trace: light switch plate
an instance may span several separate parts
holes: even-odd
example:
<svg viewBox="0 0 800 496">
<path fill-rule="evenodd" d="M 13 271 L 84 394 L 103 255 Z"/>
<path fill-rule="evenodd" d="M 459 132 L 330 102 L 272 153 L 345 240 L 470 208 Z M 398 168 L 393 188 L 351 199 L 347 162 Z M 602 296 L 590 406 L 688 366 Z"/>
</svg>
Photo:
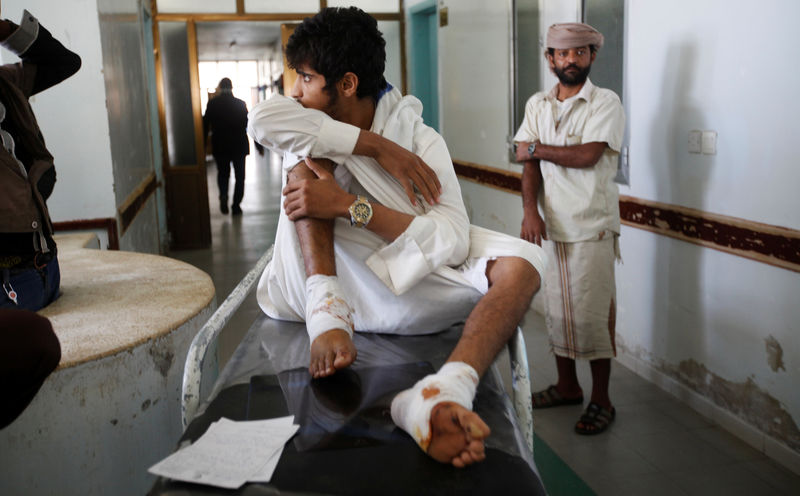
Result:
<svg viewBox="0 0 800 496">
<path fill-rule="evenodd" d="M 705 154 L 712 155 L 716 154 L 717 133 L 714 131 L 703 131 L 702 136 L 701 145 L 702 153 Z"/>
<path fill-rule="evenodd" d="M 691 153 L 700 154 L 701 152 L 702 131 L 698 130 L 689 130 L 688 145 L 688 152 Z"/>
</svg>

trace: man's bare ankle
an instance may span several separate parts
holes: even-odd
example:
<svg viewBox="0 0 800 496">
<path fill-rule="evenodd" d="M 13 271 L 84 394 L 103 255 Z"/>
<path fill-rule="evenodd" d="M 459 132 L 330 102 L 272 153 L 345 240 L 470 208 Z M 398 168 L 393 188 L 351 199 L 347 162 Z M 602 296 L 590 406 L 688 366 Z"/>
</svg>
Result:
<svg viewBox="0 0 800 496">
<path fill-rule="evenodd" d="M 342 329 L 331 329 L 324 332 L 317 337 L 314 341 L 324 337 L 327 339 L 346 337 L 348 340 L 352 340 L 351 336 L 346 330 Z"/>
</svg>

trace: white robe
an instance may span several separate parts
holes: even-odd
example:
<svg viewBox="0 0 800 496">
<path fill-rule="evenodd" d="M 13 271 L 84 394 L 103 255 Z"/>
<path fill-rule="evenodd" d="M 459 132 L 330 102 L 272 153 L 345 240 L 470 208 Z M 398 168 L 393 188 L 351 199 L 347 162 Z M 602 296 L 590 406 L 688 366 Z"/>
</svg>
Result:
<svg viewBox="0 0 800 496">
<path fill-rule="evenodd" d="M 348 219 L 336 219 L 334 237 L 336 269 L 340 284 L 353 310 L 355 330 L 400 334 L 423 334 L 436 332 L 466 318 L 478 300 L 489 289 L 485 273 L 486 262 L 500 256 L 518 256 L 527 259 L 539 273 L 543 273 L 546 257 L 540 247 L 510 236 L 469 225 L 459 186 L 447 148 L 441 136 L 421 121 L 421 102 L 414 97 L 402 97 L 395 88 L 382 95 L 378 102 L 371 130 L 417 154 L 436 172 L 443 189 L 439 203 L 431 207 L 422 200 L 412 207 L 402 186 L 373 159 L 351 154 L 360 130 L 354 126 L 336 121 L 319 111 L 304 108 L 293 100 L 278 96 L 257 105 L 250 113 L 248 131 L 257 142 L 284 154 L 284 174 L 305 156 L 328 158 L 342 165 L 336 168 L 336 181 L 351 193 L 361 194 L 387 207 L 416 216 L 404 233 L 389 243 L 367 229 L 350 226 Z M 294 226 L 281 209 L 275 243 L 274 257 L 265 270 L 258 285 L 257 298 L 261 307 L 271 318 L 303 322 L 305 314 L 305 273 L 302 255 Z"/>
</svg>

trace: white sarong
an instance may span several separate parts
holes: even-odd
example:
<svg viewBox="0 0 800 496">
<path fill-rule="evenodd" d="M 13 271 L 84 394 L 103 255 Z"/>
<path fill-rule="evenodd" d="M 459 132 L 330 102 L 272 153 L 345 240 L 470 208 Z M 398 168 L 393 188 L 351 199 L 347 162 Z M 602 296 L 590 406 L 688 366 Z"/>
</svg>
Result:
<svg viewBox="0 0 800 496">
<path fill-rule="evenodd" d="M 555 355 L 569 358 L 590 360 L 616 357 L 615 336 L 616 302 L 614 263 L 619 258 L 618 237 L 608 231 L 608 235 L 599 240 L 570 243 L 545 241 L 544 245 L 551 263 L 544 279 L 545 309 L 545 319 L 550 339 L 551 349 Z"/>
</svg>

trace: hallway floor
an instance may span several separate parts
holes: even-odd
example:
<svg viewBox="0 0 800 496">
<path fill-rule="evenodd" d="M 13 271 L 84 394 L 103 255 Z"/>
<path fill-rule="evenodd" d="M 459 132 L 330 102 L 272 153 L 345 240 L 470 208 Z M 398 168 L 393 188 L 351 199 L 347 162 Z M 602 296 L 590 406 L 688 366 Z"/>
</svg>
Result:
<svg viewBox="0 0 800 496">
<path fill-rule="evenodd" d="M 800 478 L 695 412 L 659 388 L 618 363 L 612 364 L 611 397 L 617 410 L 616 420 L 608 432 L 597 436 L 578 436 L 572 429 L 583 407 L 573 406 L 534 411 L 536 433 L 597 495 L 723 495 L 727 496 L 800 495 Z M 272 243 L 277 225 L 280 191 L 279 161 L 273 157 L 248 156 L 242 217 L 221 215 L 217 201 L 216 168 L 212 160 L 208 168 L 209 200 L 211 211 L 212 245 L 211 249 L 174 252 L 171 256 L 192 264 L 207 272 L 215 283 L 218 306 Z M 533 317 L 524 328 L 534 388 L 540 390 L 555 382 L 555 363 L 549 352 L 542 318 Z M 220 366 L 224 365 L 247 330 L 260 312 L 253 291 L 222 333 L 219 343 Z M 578 369 L 585 396 L 589 396 L 590 378 L 588 364 L 580 363 Z M 551 487 L 551 495 L 560 496 Z"/>
</svg>

